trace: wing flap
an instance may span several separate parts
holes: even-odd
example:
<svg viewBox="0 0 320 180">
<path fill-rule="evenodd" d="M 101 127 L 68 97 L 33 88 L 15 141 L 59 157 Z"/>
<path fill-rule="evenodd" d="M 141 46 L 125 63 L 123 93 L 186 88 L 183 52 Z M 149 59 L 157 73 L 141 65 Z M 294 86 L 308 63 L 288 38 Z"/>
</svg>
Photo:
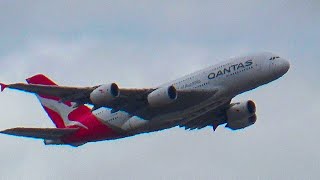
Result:
<svg viewBox="0 0 320 180">
<path fill-rule="evenodd" d="M 213 126 L 214 130 L 221 124 L 227 123 L 226 122 L 225 110 L 229 107 L 229 105 L 231 100 L 230 100 L 225 103 L 220 104 L 220 103 L 217 104 L 210 107 L 208 111 L 199 115 L 195 114 L 192 116 L 191 116 L 178 124 L 180 126 L 178 127 L 183 127 L 187 130 L 201 129 L 207 126 Z"/>
<path fill-rule="evenodd" d="M 79 129 L 77 128 L 34 128 L 25 128 L 19 127 L 17 128 L 7 129 L 3 131 L 0 131 L 0 133 L 10 135 L 27 137 L 45 139 L 58 139 L 68 135 L 70 135 L 74 133 Z"/>
</svg>

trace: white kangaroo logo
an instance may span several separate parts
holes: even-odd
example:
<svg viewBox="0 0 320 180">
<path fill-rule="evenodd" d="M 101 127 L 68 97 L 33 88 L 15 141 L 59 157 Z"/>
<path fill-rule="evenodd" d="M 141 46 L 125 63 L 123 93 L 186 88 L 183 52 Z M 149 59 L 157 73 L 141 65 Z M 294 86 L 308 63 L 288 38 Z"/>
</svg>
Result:
<svg viewBox="0 0 320 180">
<path fill-rule="evenodd" d="M 82 127 L 86 129 L 89 129 L 81 123 L 77 121 L 71 121 L 68 116 L 71 112 L 75 110 L 77 108 L 72 108 L 75 103 L 73 103 L 71 107 L 70 107 L 63 103 L 57 102 L 59 101 L 44 98 L 40 97 L 38 97 L 42 104 L 46 107 L 58 113 L 61 117 L 65 125 L 65 126 L 69 126 L 76 125 Z"/>
</svg>

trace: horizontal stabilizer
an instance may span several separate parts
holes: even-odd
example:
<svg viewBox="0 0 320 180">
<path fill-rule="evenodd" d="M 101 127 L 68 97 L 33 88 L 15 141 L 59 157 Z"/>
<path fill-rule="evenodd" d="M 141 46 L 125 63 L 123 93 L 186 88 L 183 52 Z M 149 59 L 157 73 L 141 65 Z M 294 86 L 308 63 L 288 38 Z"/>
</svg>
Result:
<svg viewBox="0 0 320 180">
<path fill-rule="evenodd" d="M 11 135 L 27 137 L 45 139 L 58 139 L 63 137 L 64 136 L 70 135 L 74 133 L 79 129 L 77 128 L 25 128 L 17 127 L 19 128 L 15 128 L 4 130 L 5 131 L 0 131 L 0 133 Z"/>
</svg>

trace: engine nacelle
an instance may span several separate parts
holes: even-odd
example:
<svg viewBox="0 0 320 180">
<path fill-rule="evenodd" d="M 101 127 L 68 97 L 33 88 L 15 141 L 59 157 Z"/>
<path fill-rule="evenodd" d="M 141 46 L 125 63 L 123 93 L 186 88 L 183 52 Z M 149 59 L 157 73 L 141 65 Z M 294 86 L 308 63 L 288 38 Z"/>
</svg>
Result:
<svg viewBox="0 0 320 180">
<path fill-rule="evenodd" d="M 153 107 L 160 107 L 169 104 L 173 102 L 177 99 L 177 92 L 174 86 L 168 86 L 170 87 L 166 87 L 158 89 L 150 93 L 147 98 L 149 105 Z"/>
<path fill-rule="evenodd" d="M 256 107 L 254 102 L 250 100 L 249 101 L 241 102 L 235 104 L 226 111 L 227 117 L 227 123 L 226 127 L 228 127 L 234 130 L 239 129 L 241 129 L 249 126 L 255 123 L 257 119 L 256 112 Z"/>
<path fill-rule="evenodd" d="M 102 85 L 97 88 L 91 92 L 90 96 L 90 100 L 91 100 L 93 104 L 98 105 L 104 105 L 110 102 L 114 99 L 120 95 L 119 89 L 117 85 L 118 84 L 112 83 L 110 84 L 108 84 Z"/>
</svg>

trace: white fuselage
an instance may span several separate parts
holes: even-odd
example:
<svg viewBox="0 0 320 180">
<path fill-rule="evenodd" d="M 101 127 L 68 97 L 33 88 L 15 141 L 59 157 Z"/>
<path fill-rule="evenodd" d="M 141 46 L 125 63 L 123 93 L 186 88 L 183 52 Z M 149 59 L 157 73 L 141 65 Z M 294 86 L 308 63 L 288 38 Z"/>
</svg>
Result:
<svg viewBox="0 0 320 180">
<path fill-rule="evenodd" d="M 226 103 L 237 95 L 255 88 L 272 81 L 280 77 L 288 71 L 289 67 L 289 62 L 271 53 L 260 53 L 250 55 L 232 58 L 218 64 L 193 73 L 182 77 L 176 80 L 163 84 L 159 88 L 173 85 L 178 90 L 187 90 L 212 91 L 216 90 L 218 92 L 213 96 L 195 104 L 182 110 L 172 111 L 162 114 L 157 115 L 151 119 L 146 120 L 136 117 L 131 117 L 128 113 L 121 111 L 112 114 L 109 108 L 101 108 L 92 112 L 99 120 L 113 128 L 125 131 L 132 131 L 135 133 L 145 132 L 168 128 L 175 126 L 178 121 L 188 120 L 188 118 L 195 118 L 208 112 L 224 103 Z"/>
</svg>

